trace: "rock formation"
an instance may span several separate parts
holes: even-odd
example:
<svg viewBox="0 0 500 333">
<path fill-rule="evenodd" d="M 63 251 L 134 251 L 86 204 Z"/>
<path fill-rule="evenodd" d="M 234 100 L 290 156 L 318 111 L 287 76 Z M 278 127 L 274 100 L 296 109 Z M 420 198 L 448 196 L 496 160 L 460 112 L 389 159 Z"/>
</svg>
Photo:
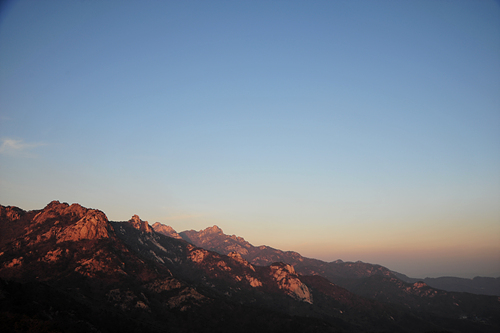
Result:
<svg viewBox="0 0 500 333">
<path fill-rule="evenodd" d="M 102 211 L 54 201 L 41 210 L 26 211 L 13 207 L 0 206 L 0 326 L 7 331 L 15 331 L 22 327 L 26 331 L 92 331 L 113 332 L 130 331 L 158 333 L 163 332 L 229 332 L 234 330 L 268 332 L 308 331 L 317 332 L 412 331 L 497 332 L 500 327 L 500 302 L 498 297 L 446 292 L 434 289 L 421 282 L 405 283 L 380 266 L 361 263 L 327 263 L 302 257 L 297 252 L 283 252 L 266 246 L 254 247 L 240 237 L 225 235 L 217 225 L 199 232 L 193 231 L 181 233 L 182 238 L 166 236 L 156 232 L 136 215 L 126 222 L 110 222 Z M 318 274 L 343 273 L 340 278 L 355 294 Z M 282 258 L 291 262 L 275 262 L 265 265 L 255 264 Z M 187 237 L 203 244 L 205 248 L 186 242 Z M 176 235 L 175 231 L 167 229 L 170 235 Z"/>
<path fill-rule="evenodd" d="M 178 239 L 182 239 L 182 237 L 170 226 L 162 224 L 158 222 L 157 222 L 153 224 L 152 227 L 155 231 L 159 233 L 169 237 Z"/>
<path fill-rule="evenodd" d="M 290 295 L 298 299 L 312 304 L 313 302 L 312 296 L 310 291 L 308 287 L 300 280 L 292 266 L 287 264 L 281 263 L 275 263 L 270 266 L 271 272 L 272 277 L 276 280 L 278 285 L 280 289 L 284 290 Z"/>
<path fill-rule="evenodd" d="M 128 222 L 136 229 L 144 232 L 151 233 L 153 229 L 149 226 L 148 222 L 146 221 L 141 220 L 138 215 L 133 215 L 131 219 Z"/>
</svg>

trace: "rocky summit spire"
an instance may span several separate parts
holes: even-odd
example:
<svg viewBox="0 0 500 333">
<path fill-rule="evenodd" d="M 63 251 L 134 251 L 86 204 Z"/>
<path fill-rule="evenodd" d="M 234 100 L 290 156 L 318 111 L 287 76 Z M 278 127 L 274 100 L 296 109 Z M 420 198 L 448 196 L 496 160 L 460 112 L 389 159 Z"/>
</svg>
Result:
<svg viewBox="0 0 500 333">
<path fill-rule="evenodd" d="M 66 241 L 94 240 L 105 238 L 109 238 L 109 223 L 105 214 L 101 211 L 93 209 L 89 209 L 75 203 L 71 205 L 57 201 L 52 201 L 42 210 L 37 213 L 33 218 L 33 222 L 27 232 L 27 234 L 35 234 L 44 231 L 44 237 L 40 237 L 34 242 L 38 242 L 43 239 L 56 237 L 58 243 Z"/>
<path fill-rule="evenodd" d="M 201 231 L 205 234 L 216 234 L 223 233 L 223 230 L 216 225 L 213 226 L 205 229 Z"/>
<path fill-rule="evenodd" d="M 180 235 L 170 226 L 164 225 L 158 222 L 157 222 L 153 224 L 152 227 L 156 232 L 172 238 L 181 239 L 182 239 Z"/>
<path fill-rule="evenodd" d="M 131 219 L 128 222 L 136 229 L 145 232 L 150 233 L 152 232 L 152 228 L 149 225 L 147 221 L 142 221 L 138 215 L 133 215 Z"/>
</svg>

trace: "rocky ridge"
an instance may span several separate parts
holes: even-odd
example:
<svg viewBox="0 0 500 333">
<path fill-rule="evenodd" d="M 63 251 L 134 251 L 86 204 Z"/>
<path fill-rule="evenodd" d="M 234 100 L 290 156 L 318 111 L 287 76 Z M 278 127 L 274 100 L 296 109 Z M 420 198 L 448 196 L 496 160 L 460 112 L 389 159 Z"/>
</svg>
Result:
<svg viewBox="0 0 500 333">
<path fill-rule="evenodd" d="M 161 234 L 165 235 L 169 237 L 178 239 L 182 239 L 182 237 L 170 226 L 165 225 L 158 222 L 157 222 L 153 224 L 152 227 L 155 231 Z"/>
<path fill-rule="evenodd" d="M 199 231 L 189 230 L 177 234 L 187 241 L 204 248 L 224 254 L 235 252 L 239 253 L 247 260 L 256 265 L 269 265 L 275 262 L 284 262 L 292 265 L 301 274 L 319 274 L 340 285 L 349 288 L 353 284 L 344 282 L 352 282 L 351 278 L 365 278 L 376 275 L 382 275 L 388 277 L 395 277 L 405 282 L 412 283 L 423 281 L 431 287 L 448 291 L 465 292 L 487 295 L 500 296 L 500 278 L 480 277 L 469 279 L 451 277 L 431 278 L 411 278 L 403 274 L 392 271 L 385 267 L 359 261 L 355 262 L 345 262 L 340 259 L 332 262 L 328 262 L 304 257 L 293 251 L 283 251 L 267 246 L 254 246 L 242 238 L 234 235 L 226 235 L 219 227 L 215 226 Z M 159 228 L 162 224 L 156 223 L 154 228 Z M 161 228 L 156 231 L 162 233 Z"/>
<path fill-rule="evenodd" d="M 428 278 L 411 278 L 401 273 L 393 272 L 396 277 L 403 281 L 411 283 L 422 281 L 431 287 L 448 291 L 465 292 L 482 295 L 500 296 L 500 277 L 495 278 L 491 277 L 480 277 L 478 276 L 471 279 L 469 278 L 448 277 Z"/>
<path fill-rule="evenodd" d="M 376 275 L 392 276 L 392 272 L 383 266 L 364 263 L 360 261 L 353 263 L 339 260 L 329 263 L 324 262 L 320 260 L 303 257 L 299 253 L 292 251 L 281 251 L 268 246 L 254 246 L 242 238 L 234 235 L 226 235 L 218 226 L 215 226 L 199 231 L 192 230 L 180 232 L 179 235 L 185 240 L 197 246 L 223 254 L 227 254 L 231 252 L 237 252 L 245 259 L 253 264 L 262 266 L 271 264 L 277 262 L 284 262 L 293 266 L 298 273 L 303 274 L 317 274 L 325 276 L 332 280 L 336 280 L 336 278 L 361 278 Z M 155 224 L 157 232 L 162 232 L 159 225 Z"/>
<path fill-rule="evenodd" d="M 291 251 L 285 252 L 266 246 L 255 247 L 240 237 L 225 235 L 221 229 L 215 226 L 198 232 L 193 230 L 179 233 L 184 239 L 196 245 L 224 254 L 234 250 L 251 263 L 255 265 L 272 265 L 276 262 L 286 263 L 298 273 L 304 276 L 314 275 L 323 277 L 331 282 L 344 288 L 358 295 L 382 302 L 401 305 L 416 310 L 427 309 L 443 313 L 432 305 L 438 298 L 442 308 L 447 308 L 449 312 L 455 312 L 457 302 L 453 301 L 454 296 L 448 292 L 434 288 L 419 281 L 406 282 L 398 278 L 398 274 L 382 266 L 361 262 L 346 262 L 339 260 L 329 263 L 314 259 L 302 257 L 299 253 Z"/>
<path fill-rule="evenodd" d="M 308 289 L 300 280 L 298 276 L 290 265 L 285 265 L 284 269 L 278 264 L 267 267 L 256 267 L 247 261 L 238 253 L 232 252 L 227 255 L 222 255 L 218 253 L 194 246 L 181 240 L 166 238 L 162 234 L 145 232 L 134 223 L 129 221 L 128 223 L 118 222 L 112 223 L 119 237 L 131 248 L 136 252 L 169 268 L 169 270 L 180 276 L 188 277 L 198 274 L 203 274 L 203 285 L 208 286 L 217 286 L 217 289 L 228 295 L 233 295 L 242 289 L 261 289 L 270 292 L 288 295 L 300 301 L 312 303 L 312 299 Z M 213 228 L 208 232 L 221 232 Z"/>
<path fill-rule="evenodd" d="M 309 289 L 300 279 L 297 275 L 292 265 L 281 263 L 277 263 L 269 266 L 271 270 L 271 274 L 278 284 L 279 288 L 284 290 L 290 295 L 298 299 L 312 304 L 313 300 L 312 295 Z"/>
<path fill-rule="evenodd" d="M 224 254 L 234 252 L 238 253 L 251 262 L 248 257 L 253 250 L 253 246 L 242 238 L 235 235 L 229 236 L 224 234 L 221 228 L 215 225 L 200 231 L 191 230 L 182 232 L 178 235 L 183 239 L 197 246 Z M 160 229 L 158 225 L 155 224 L 157 227 L 156 231 L 162 233 L 162 229 Z M 223 251 L 221 251 L 221 242 L 223 245 Z M 273 262 L 266 262 L 269 264 Z M 255 263 L 260 265 L 262 263 Z"/>
<path fill-rule="evenodd" d="M 32 279 L 34 274 L 38 280 L 62 279 L 71 279 L 77 276 L 98 277 L 115 281 L 120 279 L 124 275 L 154 276 L 155 272 L 142 268 L 139 259 L 129 255 L 126 262 L 121 254 L 129 251 L 119 242 L 110 223 L 104 213 L 98 210 L 85 208 L 77 204 L 70 205 L 57 201 L 53 201 L 40 211 L 23 212 L 14 219 L 8 218 L 0 222 L 1 230 L 9 230 L 8 237 L 2 237 L 0 259 L 3 263 L 0 267 L 0 275 L 9 278 L 15 278 L 21 281 Z M 115 247 L 116 251 L 108 249 L 111 245 Z"/>
<path fill-rule="evenodd" d="M 27 318 L 34 331 L 47 324 L 47 331 L 82 331 L 82 326 L 86 331 L 189 332 L 232 332 L 237 328 L 242 331 L 280 332 L 307 331 L 321 332 L 410 331 L 449 330 L 459 332 L 496 332 L 500 325 L 494 316 L 500 312 L 500 303 L 497 298 L 484 296 L 471 297 L 456 293 L 439 293 L 422 283 L 407 284 L 391 275 L 375 274 L 356 278 L 357 295 L 318 275 L 300 274 L 298 264 L 277 262 L 262 266 L 248 260 L 244 256 L 252 255 L 253 247 L 241 238 L 233 236 L 226 237 L 218 227 L 209 228 L 203 235 L 211 246 L 218 244 L 214 239 L 225 238 L 230 245 L 238 244 L 249 251 L 246 255 L 236 252 L 220 253 L 199 247 L 184 240 L 163 235 L 155 231 L 136 215 L 126 222 L 110 222 L 102 211 L 54 201 L 41 210 L 24 211 L 14 207 L 0 207 L 0 323 L 5 327 L 19 327 L 19 323 Z M 297 253 L 283 254 L 273 248 L 272 255 L 295 258 L 299 262 L 308 262 Z M 395 288 L 380 291 L 379 286 Z M 408 302 L 404 306 L 398 303 L 401 299 Z M 362 297 L 363 292 L 371 298 Z"/>
<path fill-rule="evenodd" d="M 139 216 L 137 215 L 133 215 L 131 219 L 127 222 L 130 224 L 136 229 L 145 232 L 150 233 L 154 230 L 148 225 L 150 224 L 146 221 L 141 220 Z"/>
</svg>

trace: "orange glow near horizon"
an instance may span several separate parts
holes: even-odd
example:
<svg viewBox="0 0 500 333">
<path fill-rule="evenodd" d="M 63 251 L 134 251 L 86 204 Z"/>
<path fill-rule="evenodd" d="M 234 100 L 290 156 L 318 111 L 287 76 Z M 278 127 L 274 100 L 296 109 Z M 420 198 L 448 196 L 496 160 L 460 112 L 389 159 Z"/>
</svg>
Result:
<svg viewBox="0 0 500 333">
<path fill-rule="evenodd" d="M 412 277 L 422 277 L 455 276 L 471 278 L 475 276 L 497 276 L 500 269 L 500 245 L 498 241 L 500 233 L 500 226 L 492 224 L 490 228 L 479 228 L 470 224 L 455 222 L 454 227 L 444 222 L 436 223 L 401 225 L 366 225 L 362 228 L 351 229 L 347 226 L 340 227 L 334 226 L 319 228 L 296 225 L 282 226 L 244 225 L 205 219 L 196 221 L 197 217 L 189 216 L 192 228 L 174 228 L 179 232 L 190 229 L 201 230 L 215 224 L 222 228 L 225 234 L 240 236 L 255 246 L 265 245 L 284 251 L 295 251 L 306 257 L 320 259 L 328 262 L 340 259 L 344 261 L 362 261 L 380 265 Z M 176 227 L 184 225 L 186 219 Z"/>
</svg>

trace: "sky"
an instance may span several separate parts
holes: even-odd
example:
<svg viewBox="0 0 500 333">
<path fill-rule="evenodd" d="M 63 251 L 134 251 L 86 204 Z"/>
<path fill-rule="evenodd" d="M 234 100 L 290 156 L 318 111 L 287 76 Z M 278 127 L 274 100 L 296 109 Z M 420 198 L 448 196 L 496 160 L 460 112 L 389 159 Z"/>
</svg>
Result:
<svg viewBox="0 0 500 333">
<path fill-rule="evenodd" d="M 33 1 L 5 1 L 0 8 L 0 204 L 17 206 L 26 210 L 41 209 L 53 199 L 103 210 L 111 221 L 127 221 L 134 213 L 150 223 L 160 222 L 180 231 L 219 225 L 225 233 L 239 235 L 255 245 L 266 245 L 319 259 L 371 262 L 414 277 L 460 276 L 500 276 L 500 3 L 495 1 L 117 1 Z"/>
</svg>

